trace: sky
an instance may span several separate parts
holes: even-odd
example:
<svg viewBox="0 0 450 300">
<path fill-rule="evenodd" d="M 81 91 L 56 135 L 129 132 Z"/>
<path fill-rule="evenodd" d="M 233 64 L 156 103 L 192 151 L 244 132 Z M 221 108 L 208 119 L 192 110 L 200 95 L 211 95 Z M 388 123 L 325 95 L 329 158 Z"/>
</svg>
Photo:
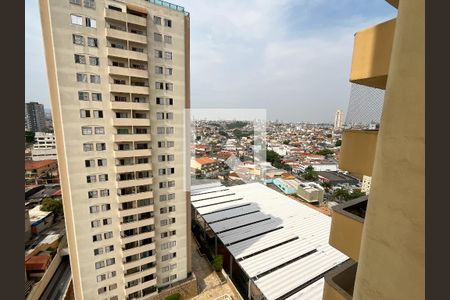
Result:
<svg viewBox="0 0 450 300">
<path fill-rule="evenodd" d="M 173 2 L 186 8 L 191 18 L 191 103 L 193 108 L 266 109 L 268 120 L 320 122 L 332 122 L 337 108 L 346 112 L 350 93 L 349 77 L 354 33 L 362 29 L 395 17 L 397 11 L 385 1 L 373 0 L 225 0 L 218 1 L 203 0 L 174 0 Z M 25 102 L 36 101 L 50 109 L 49 95 L 38 5 L 38 0 L 25 0 Z"/>
</svg>

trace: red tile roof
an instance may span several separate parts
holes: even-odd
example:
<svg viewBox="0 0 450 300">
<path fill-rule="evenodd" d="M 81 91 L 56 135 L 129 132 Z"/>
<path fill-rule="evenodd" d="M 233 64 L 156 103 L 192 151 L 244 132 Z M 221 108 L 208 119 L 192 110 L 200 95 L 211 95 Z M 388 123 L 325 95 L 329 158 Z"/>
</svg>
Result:
<svg viewBox="0 0 450 300">
<path fill-rule="evenodd" d="M 45 271 L 50 263 L 51 259 L 52 258 L 48 255 L 36 255 L 32 256 L 29 256 L 25 257 L 25 267 L 27 271 Z"/>
<path fill-rule="evenodd" d="M 196 162 L 202 165 L 207 164 L 211 164 L 216 162 L 215 160 L 208 157 L 199 157 L 201 158 L 196 158 Z"/>
<path fill-rule="evenodd" d="M 52 160 L 48 160 L 36 161 L 25 160 L 25 170 L 29 170 L 38 169 L 46 166 L 52 164 L 56 164 L 57 162 L 57 160 L 53 159 Z"/>
</svg>

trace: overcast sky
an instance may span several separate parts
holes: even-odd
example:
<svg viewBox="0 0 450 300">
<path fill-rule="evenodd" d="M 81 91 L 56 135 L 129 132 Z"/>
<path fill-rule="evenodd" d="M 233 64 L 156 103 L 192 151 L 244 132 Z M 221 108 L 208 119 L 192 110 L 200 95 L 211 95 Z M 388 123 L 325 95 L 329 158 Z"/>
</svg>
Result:
<svg viewBox="0 0 450 300">
<path fill-rule="evenodd" d="M 267 118 L 272 120 L 325 122 L 334 120 L 335 110 L 340 109 L 346 111 L 350 92 L 349 75 L 353 43 L 353 35 L 356 31 L 395 17 L 397 11 L 385 1 L 374 0 L 262 0 L 175 0 L 171 2 L 184 6 L 191 15 L 191 99 L 193 108 L 250 108 L 267 109 Z M 25 38 L 26 45 L 25 54 L 26 66 L 25 101 L 37 101 L 50 108 L 49 96 L 38 5 L 38 0 L 25 0 L 26 17 Z"/>
</svg>

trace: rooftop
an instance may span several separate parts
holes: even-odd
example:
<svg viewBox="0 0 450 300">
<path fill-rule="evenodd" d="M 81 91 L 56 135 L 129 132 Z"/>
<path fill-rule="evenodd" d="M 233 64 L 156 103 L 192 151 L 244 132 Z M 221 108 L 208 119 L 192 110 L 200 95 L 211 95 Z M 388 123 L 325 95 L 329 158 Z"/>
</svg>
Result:
<svg viewBox="0 0 450 300">
<path fill-rule="evenodd" d="M 214 183 L 206 185 L 193 186 L 191 200 L 194 207 L 207 223 L 237 262 L 267 299 L 322 299 L 324 281 L 323 277 L 325 273 L 344 262 L 349 258 L 328 244 L 331 222 L 331 218 L 276 191 L 260 183 L 253 183 L 229 187 Z"/>
<path fill-rule="evenodd" d="M 197 163 L 198 163 L 202 165 L 207 164 L 211 164 L 216 162 L 217 161 L 213 159 L 208 157 L 200 157 L 195 159 Z"/>
<path fill-rule="evenodd" d="M 185 11 L 185 8 L 181 6 L 164 1 L 158 0 L 145 0 L 147 1 L 154 4 L 169 8 L 177 11 L 182 12 L 187 16 L 189 16 L 189 12 Z"/>
<path fill-rule="evenodd" d="M 39 161 L 25 160 L 25 170 L 27 170 L 27 171 L 41 168 L 47 166 L 47 165 L 57 163 L 57 161 L 56 159 L 52 159 L 50 160 L 43 160 Z"/>
</svg>

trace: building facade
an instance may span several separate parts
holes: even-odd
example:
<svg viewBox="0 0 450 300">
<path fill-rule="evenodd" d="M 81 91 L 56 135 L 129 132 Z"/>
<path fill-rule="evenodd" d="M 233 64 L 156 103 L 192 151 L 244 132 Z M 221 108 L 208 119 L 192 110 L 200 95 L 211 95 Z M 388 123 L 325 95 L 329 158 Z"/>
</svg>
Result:
<svg viewBox="0 0 450 300">
<path fill-rule="evenodd" d="M 334 129 L 338 129 L 342 128 L 342 127 L 344 120 L 344 114 L 342 110 L 337 110 L 335 114 Z"/>
<path fill-rule="evenodd" d="M 189 15 L 182 7 L 161 1 L 131 0 L 127 1 L 91 0 L 40 0 L 40 7 L 55 133 L 61 176 L 61 183 L 75 299 L 149 299 L 166 287 L 189 277 L 191 273 L 190 250 L 190 214 L 189 195 L 186 191 L 187 140 L 185 136 L 186 108 L 189 108 Z"/>
<path fill-rule="evenodd" d="M 35 135 L 35 143 L 31 152 L 32 154 L 32 160 L 35 161 L 54 159 L 57 159 L 56 144 L 55 137 L 53 133 L 36 132 Z"/>
<path fill-rule="evenodd" d="M 46 126 L 46 121 L 45 116 L 44 107 L 42 104 L 35 102 L 28 102 L 30 103 L 25 103 L 25 130 L 28 131 L 37 132 L 43 132 Z"/>
</svg>

